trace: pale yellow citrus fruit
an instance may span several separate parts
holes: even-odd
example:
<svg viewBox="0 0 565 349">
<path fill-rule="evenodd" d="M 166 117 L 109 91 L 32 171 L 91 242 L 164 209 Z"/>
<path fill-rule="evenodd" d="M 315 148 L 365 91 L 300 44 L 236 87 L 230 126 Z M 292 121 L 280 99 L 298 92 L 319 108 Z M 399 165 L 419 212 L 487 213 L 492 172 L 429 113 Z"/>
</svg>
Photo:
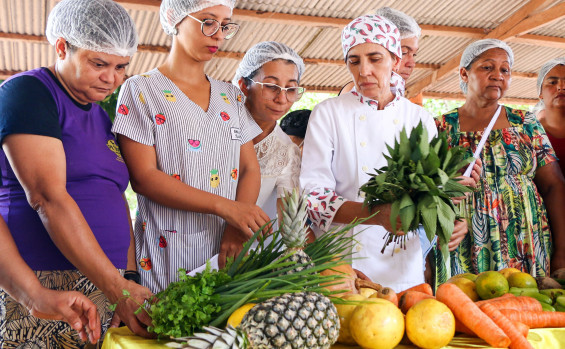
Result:
<svg viewBox="0 0 565 349">
<path fill-rule="evenodd" d="M 365 288 L 363 287 L 359 289 L 359 294 L 360 294 L 365 297 L 368 298 L 372 295 L 377 292 L 377 291 L 371 288 Z"/>
<path fill-rule="evenodd" d="M 504 294 L 508 293 L 509 289 L 509 284 L 505 277 L 500 273 L 496 271 L 487 271 L 479 274 L 475 282 L 477 292 L 480 298 L 485 300 L 502 296 Z"/>
<path fill-rule="evenodd" d="M 535 278 L 529 274 L 524 272 L 518 272 L 516 273 L 512 273 L 507 279 L 509 286 L 509 287 L 528 288 L 537 288 L 538 286 Z"/>
<path fill-rule="evenodd" d="M 404 324 L 404 317 L 399 308 L 389 301 L 377 298 L 370 298 L 370 303 L 361 304 L 356 307 L 351 316 L 349 326 L 352 335 L 357 344 L 364 348 L 373 349 L 391 349 L 397 346 L 403 337 L 405 327 Z"/>
<path fill-rule="evenodd" d="M 455 332 L 455 319 L 450 309 L 444 304 L 434 299 L 426 299 L 419 302 L 409 309 L 406 315 L 406 333 L 411 342 L 419 348 L 430 349 L 440 348 L 446 346 L 453 339 Z"/>
<path fill-rule="evenodd" d="M 239 326 L 243 318 L 248 311 L 256 305 L 255 303 L 247 303 L 242 306 L 233 312 L 230 316 L 227 321 L 227 324 L 231 325 L 235 327 Z"/>
<path fill-rule="evenodd" d="M 344 344 L 355 345 L 356 343 L 351 334 L 349 325 L 351 316 L 355 308 L 359 305 L 357 302 L 352 304 L 335 304 L 338 314 L 340 322 L 340 327 L 339 336 L 337 342 Z M 367 298 L 359 294 L 354 294 L 352 295 L 347 295 L 341 298 L 348 301 L 363 301 Z"/>
<path fill-rule="evenodd" d="M 466 294 L 470 299 L 474 301 L 478 301 L 480 299 L 478 294 L 477 294 L 475 282 L 472 281 L 468 279 L 461 277 L 462 278 L 457 278 L 447 282 L 454 284 Z"/>
</svg>

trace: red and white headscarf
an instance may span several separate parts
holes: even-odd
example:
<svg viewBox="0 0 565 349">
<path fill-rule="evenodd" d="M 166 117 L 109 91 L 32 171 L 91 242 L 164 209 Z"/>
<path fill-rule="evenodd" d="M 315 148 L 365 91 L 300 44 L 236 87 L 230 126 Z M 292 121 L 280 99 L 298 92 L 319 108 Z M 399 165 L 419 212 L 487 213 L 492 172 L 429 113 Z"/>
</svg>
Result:
<svg viewBox="0 0 565 349">
<path fill-rule="evenodd" d="M 382 16 L 374 15 L 365 15 L 355 19 L 351 22 L 343 29 L 341 38 L 344 57 L 345 60 L 351 48 L 360 44 L 369 43 L 379 44 L 385 48 L 400 59 L 402 59 L 401 42 L 399 30 L 392 22 Z M 397 100 L 404 95 L 405 89 L 405 81 L 399 74 L 392 72 L 390 81 L 391 89 Z M 372 107 L 377 108 L 378 102 L 363 97 L 355 91 L 352 92 L 359 98 L 361 103 L 365 103 Z"/>
<path fill-rule="evenodd" d="M 343 29 L 341 38 L 344 57 L 345 60 L 349 51 L 354 46 L 365 43 L 373 43 L 378 44 L 384 47 L 399 58 L 402 59 L 401 42 L 399 30 L 394 24 L 384 17 L 376 15 L 365 15 L 355 19 L 351 22 Z"/>
</svg>

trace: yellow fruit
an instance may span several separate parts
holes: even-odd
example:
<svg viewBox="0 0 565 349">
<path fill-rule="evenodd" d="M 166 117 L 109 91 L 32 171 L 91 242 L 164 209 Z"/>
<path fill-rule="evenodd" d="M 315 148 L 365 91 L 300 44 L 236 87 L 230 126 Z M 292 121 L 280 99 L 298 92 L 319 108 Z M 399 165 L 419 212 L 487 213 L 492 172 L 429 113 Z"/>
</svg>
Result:
<svg viewBox="0 0 565 349">
<path fill-rule="evenodd" d="M 478 294 L 477 294 L 475 282 L 472 281 L 468 279 L 461 277 L 450 281 L 450 283 L 454 284 L 464 292 L 470 299 L 474 301 L 474 302 L 479 300 L 480 299 Z"/>
<path fill-rule="evenodd" d="M 352 335 L 357 344 L 364 348 L 373 349 L 391 349 L 397 346 L 403 336 L 405 327 L 404 324 L 404 317 L 401 311 L 393 304 L 387 300 L 376 298 L 371 298 L 371 303 L 362 304 L 357 306 L 351 316 L 349 326 Z"/>
<path fill-rule="evenodd" d="M 406 315 L 406 333 L 411 342 L 419 348 L 430 349 L 440 348 L 448 345 L 454 336 L 455 332 L 455 320 L 454 316 L 448 307 L 442 303 L 434 299 L 424 299 L 409 309 Z"/>
<path fill-rule="evenodd" d="M 486 271 L 479 274 L 475 282 L 477 292 L 480 298 L 485 300 L 498 297 L 509 292 L 509 284 L 505 277 L 500 273 L 496 271 Z"/>
<path fill-rule="evenodd" d="M 227 324 L 231 325 L 235 327 L 239 326 L 243 318 L 248 311 L 256 305 L 256 303 L 247 303 L 249 304 L 245 304 L 233 312 L 230 316 L 227 321 Z"/>
<path fill-rule="evenodd" d="M 337 342 L 344 344 L 355 345 L 356 343 L 351 334 L 349 327 L 350 319 L 353 312 L 358 304 L 335 304 L 337 309 L 340 321 L 340 327 L 339 336 Z M 353 295 L 347 295 L 341 298 L 350 301 L 363 301 L 367 298 L 359 294 Z"/>
<path fill-rule="evenodd" d="M 359 294 L 367 298 L 368 298 L 372 295 L 376 293 L 377 291 L 371 288 L 365 288 L 363 287 L 359 289 Z"/>
<path fill-rule="evenodd" d="M 499 273 L 500 273 L 506 277 L 508 280 L 508 277 L 514 273 L 518 273 L 522 271 L 521 270 L 514 268 L 505 268 L 499 271 Z"/>
<path fill-rule="evenodd" d="M 534 277 L 533 278 L 530 274 L 523 272 L 518 272 L 516 273 L 512 273 L 507 279 L 508 281 L 509 287 L 528 288 L 537 288 L 538 286 L 536 281 Z"/>
<path fill-rule="evenodd" d="M 474 282 L 476 280 L 477 276 L 476 274 L 468 273 L 463 273 L 452 276 L 449 280 L 448 278 L 447 282 L 452 282 L 452 281 L 457 279 L 462 278 L 470 280 Z"/>
</svg>

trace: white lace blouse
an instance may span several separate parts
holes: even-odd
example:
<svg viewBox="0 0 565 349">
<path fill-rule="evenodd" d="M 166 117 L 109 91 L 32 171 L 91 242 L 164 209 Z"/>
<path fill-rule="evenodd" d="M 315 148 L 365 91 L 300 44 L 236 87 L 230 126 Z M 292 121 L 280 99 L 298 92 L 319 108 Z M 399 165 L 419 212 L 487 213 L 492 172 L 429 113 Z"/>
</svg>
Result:
<svg viewBox="0 0 565 349">
<path fill-rule="evenodd" d="M 276 202 L 283 192 L 284 189 L 289 190 L 299 186 L 299 180 L 301 161 L 300 150 L 291 140 L 277 124 L 273 131 L 264 139 L 254 145 L 255 151 L 259 162 L 261 175 L 261 186 L 257 204 L 268 214 L 271 219 L 277 218 Z"/>
</svg>

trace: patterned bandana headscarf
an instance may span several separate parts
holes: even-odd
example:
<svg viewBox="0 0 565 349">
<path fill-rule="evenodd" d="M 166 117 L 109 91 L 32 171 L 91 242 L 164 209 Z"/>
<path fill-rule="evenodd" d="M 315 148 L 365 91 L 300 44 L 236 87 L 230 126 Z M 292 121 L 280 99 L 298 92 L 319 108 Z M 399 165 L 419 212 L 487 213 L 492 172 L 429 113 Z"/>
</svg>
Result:
<svg viewBox="0 0 565 349">
<path fill-rule="evenodd" d="M 402 59 L 401 43 L 399 30 L 392 22 L 382 16 L 374 15 L 365 15 L 355 19 L 351 22 L 343 29 L 341 38 L 344 57 L 346 60 L 349 50 L 353 47 L 360 44 L 369 43 L 379 44 L 395 55 L 400 59 Z M 399 74 L 392 72 L 390 82 L 391 90 L 396 96 L 395 101 L 404 95 L 405 87 L 405 82 Z M 372 99 L 364 98 L 358 93 L 354 93 L 360 100 L 360 102 L 375 108 L 378 107 L 378 103 Z"/>
</svg>

